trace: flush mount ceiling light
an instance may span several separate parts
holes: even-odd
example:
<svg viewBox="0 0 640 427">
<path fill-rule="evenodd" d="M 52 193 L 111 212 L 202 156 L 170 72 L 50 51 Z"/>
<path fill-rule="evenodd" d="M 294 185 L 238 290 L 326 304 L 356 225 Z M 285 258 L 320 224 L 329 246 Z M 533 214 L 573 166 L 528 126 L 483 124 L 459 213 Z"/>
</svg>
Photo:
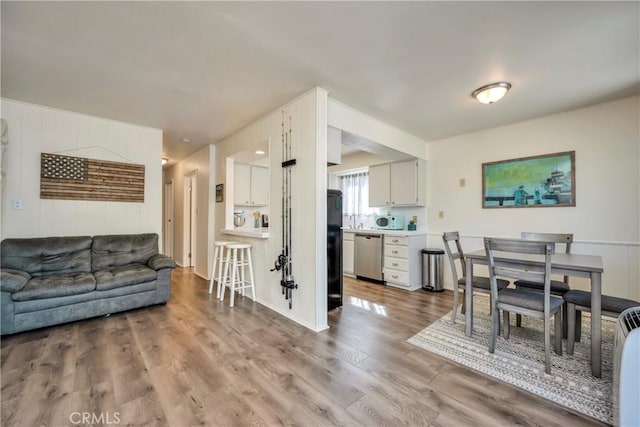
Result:
<svg viewBox="0 0 640 427">
<path fill-rule="evenodd" d="M 492 104 L 502 99 L 507 92 L 511 87 L 511 84 L 507 82 L 499 82 L 486 85 L 481 87 L 473 91 L 472 96 L 480 102 L 484 104 Z"/>
<path fill-rule="evenodd" d="M 162 160 L 162 165 L 164 165 L 168 162 L 168 158 L 163 157 Z"/>
<path fill-rule="evenodd" d="M 257 155 L 261 155 L 265 154 L 265 151 L 261 150 L 256 150 L 255 153 Z"/>
<path fill-rule="evenodd" d="M 181 140 L 181 142 L 187 144 L 191 142 L 189 138 L 185 137 L 184 136 Z"/>
</svg>

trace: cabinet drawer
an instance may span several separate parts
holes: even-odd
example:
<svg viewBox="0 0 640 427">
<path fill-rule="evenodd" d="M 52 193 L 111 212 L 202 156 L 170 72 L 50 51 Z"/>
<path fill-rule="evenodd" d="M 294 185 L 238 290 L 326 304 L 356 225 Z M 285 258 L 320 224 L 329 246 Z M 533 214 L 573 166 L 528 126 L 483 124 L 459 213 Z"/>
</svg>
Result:
<svg viewBox="0 0 640 427">
<path fill-rule="evenodd" d="M 354 241 L 354 237 L 355 233 L 347 232 L 343 232 L 343 240 Z"/>
<path fill-rule="evenodd" d="M 407 285 L 408 287 L 408 273 L 403 271 L 385 268 L 384 273 L 384 277 L 385 281 L 388 281 L 400 284 Z"/>
<path fill-rule="evenodd" d="M 408 271 L 408 261 L 407 259 L 388 257 L 384 257 L 384 264 L 385 268 L 394 269 L 404 271 Z"/>
<path fill-rule="evenodd" d="M 396 257 L 401 258 L 407 258 L 408 256 L 408 250 L 406 246 L 389 245 L 385 245 L 384 248 L 384 256 Z"/>
<path fill-rule="evenodd" d="M 385 236 L 385 243 L 392 245 L 396 245 L 407 246 L 408 244 L 408 237 L 389 236 Z"/>
</svg>

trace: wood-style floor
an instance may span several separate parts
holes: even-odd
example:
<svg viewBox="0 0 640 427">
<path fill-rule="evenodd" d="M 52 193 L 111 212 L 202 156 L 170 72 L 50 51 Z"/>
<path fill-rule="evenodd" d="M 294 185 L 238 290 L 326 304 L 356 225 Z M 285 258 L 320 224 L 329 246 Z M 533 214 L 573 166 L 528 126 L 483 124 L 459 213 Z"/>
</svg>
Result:
<svg viewBox="0 0 640 427">
<path fill-rule="evenodd" d="M 329 313 L 330 330 L 320 333 L 312 332 L 246 298 L 238 298 L 233 309 L 207 295 L 207 282 L 184 269 L 174 270 L 172 297 L 168 304 L 20 334 L 1 339 L 1 420 L 3 426 L 74 425 L 86 413 L 93 415 L 93 425 L 247 426 L 251 425 L 346 426 L 404 426 L 520 425 L 557 426 L 598 425 L 595 421 L 573 413 L 547 401 L 477 373 L 406 343 L 407 339 L 452 309 L 452 293 L 431 294 L 420 291 L 408 292 L 345 278 L 344 307 Z"/>
</svg>

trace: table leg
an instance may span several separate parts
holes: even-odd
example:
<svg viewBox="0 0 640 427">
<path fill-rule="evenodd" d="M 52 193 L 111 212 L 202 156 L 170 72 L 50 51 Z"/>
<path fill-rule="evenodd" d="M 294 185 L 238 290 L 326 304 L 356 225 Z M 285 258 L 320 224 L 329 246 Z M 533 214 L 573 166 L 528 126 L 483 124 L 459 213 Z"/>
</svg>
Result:
<svg viewBox="0 0 640 427">
<path fill-rule="evenodd" d="M 473 293 L 472 284 L 473 262 L 471 259 L 466 259 L 466 269 L 465 276 L 466 280 L 465 287 L 465 329 L 466 335 L 470 337 L 472 335 L 473 323 L 473 314 L 472 291 Z"/>
<path fill-rule="evenodd" d="M 600 378 L 601 376 L 601 273 L 597 272 L 592 272 L 591 275 L 591 349 L 592 371 L 593 376 Z"/>
</svg>

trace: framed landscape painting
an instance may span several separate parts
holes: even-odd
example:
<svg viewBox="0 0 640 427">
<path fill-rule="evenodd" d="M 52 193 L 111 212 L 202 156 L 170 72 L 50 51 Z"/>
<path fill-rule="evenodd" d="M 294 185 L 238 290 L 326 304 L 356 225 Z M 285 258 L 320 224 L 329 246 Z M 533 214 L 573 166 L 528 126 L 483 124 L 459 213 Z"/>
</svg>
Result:
<svg viewBox="0 0 640 427">
<path fill-rule="evenodd" d="M 483 183 L 482 196 L 482 208 L 488 208 L 559 207 L 576 206 L 575 183 L 575 151 L 570 151 L 523 158 L 491 162 L 482 164 Z"/>
</svg>

